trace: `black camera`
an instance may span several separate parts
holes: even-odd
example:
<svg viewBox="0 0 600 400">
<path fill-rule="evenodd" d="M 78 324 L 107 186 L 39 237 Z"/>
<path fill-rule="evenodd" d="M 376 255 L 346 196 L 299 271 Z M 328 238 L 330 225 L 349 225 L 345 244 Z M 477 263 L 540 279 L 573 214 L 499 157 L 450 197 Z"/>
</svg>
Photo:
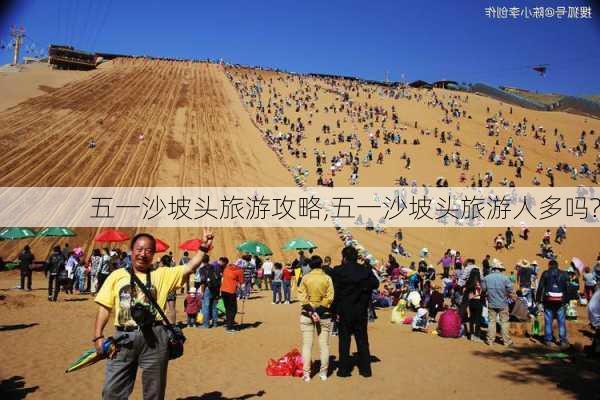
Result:
<svg viewBox="0 0 600 400">
<path fill-rule="evenodd" d="M 135 321 L 139 328 L 143 330 L 152 327 L 155 321 L 155 316 L 151 309 L 149 305 L 141 303 L 137 303 L 132 306 L 131 311 L 131 315 L 133 320 Z"/>
</svg>

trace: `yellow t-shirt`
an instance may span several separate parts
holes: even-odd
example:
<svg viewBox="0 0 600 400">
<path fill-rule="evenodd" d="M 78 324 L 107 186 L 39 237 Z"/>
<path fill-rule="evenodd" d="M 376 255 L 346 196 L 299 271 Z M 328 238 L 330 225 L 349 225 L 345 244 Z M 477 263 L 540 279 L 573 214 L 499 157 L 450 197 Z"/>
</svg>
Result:
<svg viewBox="0 0 600 400">
<path fill-rule="evenodd" d="M 151 302 L 146 301 L 144 293 L 135 284 L 135 289 L 132 294 L 131 279 L 130 272 L 125 269 L 117 269 L 109 275 L 95 298 L 95 302 L 110 309 L 115 311 L 115 318 L 114 322 L 115 326 L 136 326 L 135 321 L 131 317 L 131 307 L 137 302 L 141 302 L 147 304 Z M 184 265 L 173 267 L 160 267 L 154 270 L 150 274 L 151 286 L 150 291 L 153 295 L 158 305 L 164 310 L 166 305 L 168 293 L 183 285 L 183 275 Z M 146 274 L 136 273 L 141 282 L 146 284 Z M 156 320 L 163 319 L 156 312 Z"/>
</svg>

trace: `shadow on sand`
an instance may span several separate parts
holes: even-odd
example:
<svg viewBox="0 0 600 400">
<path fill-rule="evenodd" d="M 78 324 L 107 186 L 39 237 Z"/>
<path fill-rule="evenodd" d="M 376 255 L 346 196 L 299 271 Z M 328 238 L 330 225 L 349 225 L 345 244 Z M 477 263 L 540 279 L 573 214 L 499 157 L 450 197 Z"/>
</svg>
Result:
<svg viewBox="0 0 600 400">
<path fill-rule="evenodd" d="M 90 299 L 88 298 L 67 298 L 63 300 L 66 302 L 80 302 L 87 301 Z"/>
<path fill-rule="evenodd" d="M 0 325 L 0 331 L 8 331 L 24 329 L 39 325 L 39 323 L 31 323 L 29 324 L 25 324 L 5 325 Z"/>
<path fill-rule="evenodd" d="M 523 346 L 500 352 L 492 351 L 474 351 L 474 355 L 490 359 L 495 359 L 513 368 L 500 373 L 499 377 L 516 384 L 545 383 L 550 382 L 555 384 L 557 388 L 574 396 L 579 399 L 600 399 L 600 360 L 590 358 L 585 354 L 568 351 L 565 358 L 551 358 L 558 354 L 556 350 L 552 350 L 539 346 L 534 347 Z"/>
<path fill-rule="evenodd" d="M 205 393 L 199 396 L 191 396 L 183 398 L 178 398 L 178 400 L 243 400 L 250 399 L 256 397 L 262 397 L 266 392 L 263 390 L 261 390 L 256 393 L 241 395 L 243 396 L 231 397 L 225 397 L 222 392 L 216 391 Z"/>
<path fill-rule="evenodd" d="M 24 399 L 27 395 L 36 391 L 40 386 L 35 386 L 27 388 L 23 376 L 14 376 L 13 377 L 0 381 L 0 397 L 4 400 L 17 400 Z"/>
<path fill-rule="evenodd" d="M 338 370 L 339 366 L 339 361 L 335 358 L 337 357 L 333 355 L 329 357 L 329 367 L 327 373 L 328 377 L 332 375 Z M 316 375 L 319 373 L 321 361 L 317 359 L 313 363 L 311 369 L 311 377 Z M 355 370 L 358 364 L 358 353 L 354 352 L 351 356 L 351 362 L 352 366 L 351 373 Z M 372 355 L 370 357 L 371 364 L 381 362 L 381 359 L 376 356 Z"/>
<path fill-rule="evenodd" d="M 260 327 L 259 326 L 264 322 L 260 321 L 256 321 L 252 323 L 241 323 L 236 326 L 236 329 L 241 331 L 242 330 L 243 330 Z"/>
</svg>

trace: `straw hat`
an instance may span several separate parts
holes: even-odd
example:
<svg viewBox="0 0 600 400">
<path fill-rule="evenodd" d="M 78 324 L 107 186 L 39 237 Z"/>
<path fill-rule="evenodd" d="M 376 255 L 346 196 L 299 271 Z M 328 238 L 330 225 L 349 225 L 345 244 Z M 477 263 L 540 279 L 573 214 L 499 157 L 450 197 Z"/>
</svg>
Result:
<svg viewBox="0 0 600 400">
<path fill-rule="evenodd" d="M 524 259 L 521 260 L 516 264 L 522 267 L 527 267 L 529 264 L 528 260 Z"/>
</svg>

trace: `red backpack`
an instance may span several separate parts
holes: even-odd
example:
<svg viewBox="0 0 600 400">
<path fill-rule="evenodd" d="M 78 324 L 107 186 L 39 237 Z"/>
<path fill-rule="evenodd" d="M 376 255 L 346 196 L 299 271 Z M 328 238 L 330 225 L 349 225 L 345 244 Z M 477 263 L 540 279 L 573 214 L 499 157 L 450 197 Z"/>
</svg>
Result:
<svg viewBox="0 0 600 400">
<path fill-rule="evenodd" d="M 459 314 L 457 310 L 453 309 L 449 309 L 442 313 L 439 318 L 438 325 L 438 333 L 440 337 L 455 338 L 460 337 L 461 329 L 461 319 Z"/>
</svg>

